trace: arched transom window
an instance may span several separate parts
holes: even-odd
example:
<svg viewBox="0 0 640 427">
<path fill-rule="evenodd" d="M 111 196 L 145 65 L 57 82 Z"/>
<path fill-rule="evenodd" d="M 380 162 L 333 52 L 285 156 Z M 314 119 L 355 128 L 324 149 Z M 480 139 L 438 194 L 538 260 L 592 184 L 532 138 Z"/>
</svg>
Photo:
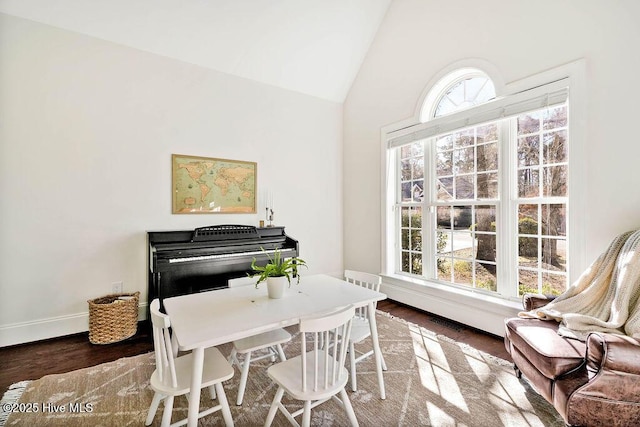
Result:
<svg viewBox="0 0 640 427">
<path fill-rule="evenodd" d="M 472 68 L 463 68 L 450 73 L 435 84 L 431 89 L 424 101 L 421 117 L 422 122 L 482 104 L 495 98 L 496 97 L 495 86 L 492 80 L 482 71 Z"/>
<path fill-rule="evenodd" d="M 487 77 L 482 74 L 477 76 L 466 76 L 461 80 L 454 82 L 441 97 L 435 107 L 434 117 L 438 117 L 481 104 L 495 98 L 495 90 L 493 82 Z"/>
</svg>

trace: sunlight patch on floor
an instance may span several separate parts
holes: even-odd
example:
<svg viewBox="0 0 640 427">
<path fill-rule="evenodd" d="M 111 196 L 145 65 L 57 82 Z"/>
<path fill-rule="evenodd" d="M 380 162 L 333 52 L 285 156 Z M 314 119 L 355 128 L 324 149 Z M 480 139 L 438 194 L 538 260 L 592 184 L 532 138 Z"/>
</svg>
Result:
<svg viewBox="0 0 640 427">
<path fill-rule="evenodd" d="M 496 363 L 491 356 L 465 344 L 455 342 L 418 326 L 411 326 L 409 330 L 419 373 L 420 382 L 427 396 L 424 402 L 428 412 L 428 420 L 423 420 L 431 425 L 461 427 L 475 424 L 479 416 L 484 420 L 490 420 L 498 425 L 511 426 L 541 427 L 545 426 L 534 408 L 531 395 L 515 376 L 509 365 Z M 493 412 L 493 418 L 484 418 L 487 414 L 487 410 Z"/>
<path fill-rule="evenodd" d="M 427 402 L 427 407 L 429 415 L 430 420 L 430 424 L 434 426 L 457 426 L 459 425 L 453 417 L 449 415 L 443 410 L 430 402 Z"/>
<path fill-rule="evenodd" d="M 451 370 L 445 353 L 435 335 L 423 333 L 423 329 L 411 330 L 418 368 L 422 385 L 428 390 L 438 395 L 445 397 L 448 403 L 465 412 L 469 411 L 463 395 Z"/>
<path fill-rule="evenodd" d="M 518 425 L 536 427 L 543 427 L 544 425 L 534 411 L 533 407 L 527 398 L 524 389 L 517 378 L 510 372 L 506 371 L 497 375 L 493 385 L 490 388 L 490 401 L 497 407 L 506 408 L 498 412 L 500 417 L 506 425 Z"/>
</svg>

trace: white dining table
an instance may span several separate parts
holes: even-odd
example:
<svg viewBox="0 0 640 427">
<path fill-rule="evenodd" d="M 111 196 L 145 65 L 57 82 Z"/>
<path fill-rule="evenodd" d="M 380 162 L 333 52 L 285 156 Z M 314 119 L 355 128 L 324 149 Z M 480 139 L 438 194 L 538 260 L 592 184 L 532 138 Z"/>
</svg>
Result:
<svg viewBox="0 0 640 427">
<path fill-rule="evenodd" d="M 266 284 L 228 288 L 168 298 L 163 300 L 165 311 L 169 315 L 178 346 L 180 351 L 192 351 L 193 365 L 188 413 L 188 426 L 196 427 L 198 418 L 204 353 L 205 349 L 263 332 L 298 324 L 300 318 L 316 315 L 340 307 L 351 305 L 358 307 L 369 306 L 369 319 L 381 400 L 386 398 L 382 370 L 382 361 L 375 316 L 375 303 L 386 298 L 385 294 L 361 287 L 331 276 L 321 274 L 301 277 L 300 283 L 296 285 L 294 280 L 281 299 L 270 299 L 267 295 Z"/>
</svg>

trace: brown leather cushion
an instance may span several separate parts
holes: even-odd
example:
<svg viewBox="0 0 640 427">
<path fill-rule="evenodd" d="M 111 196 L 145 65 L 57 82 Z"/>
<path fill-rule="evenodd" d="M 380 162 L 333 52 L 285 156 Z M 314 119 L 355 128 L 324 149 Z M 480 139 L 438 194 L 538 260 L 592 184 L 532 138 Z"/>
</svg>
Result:
<svg viewBox="0 0 640 427">
<path fill-rule="evenodd" d="M 514 318 L 506 320 L 506 338 L 547 378 L 552 379 L 575 369 L 583 364 L 586 351 L 585 343 L 578 340 L 561 337 L 557 333 L 558 323 L 554 321 L 545 321 L 537 319 L 529 319 Z"/>
</svg>

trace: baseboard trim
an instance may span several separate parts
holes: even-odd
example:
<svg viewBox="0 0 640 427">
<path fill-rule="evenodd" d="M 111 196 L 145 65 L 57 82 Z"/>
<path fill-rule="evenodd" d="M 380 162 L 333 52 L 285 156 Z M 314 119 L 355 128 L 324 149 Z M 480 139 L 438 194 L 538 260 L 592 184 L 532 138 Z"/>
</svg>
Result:
<svg viewBox="0 0 640 427">
<path fill-rule="evenodd" d="M 10 346 L 48 339 L 85 332 L 89 331 L 89 312 L 75 314 L 55 317 L 26 322 L 4 325 L 0 326 L 0 347 Z M 140 303 L 138 309 L 138 321 L 147 319 L 147 303 Z"/>
</svg>

